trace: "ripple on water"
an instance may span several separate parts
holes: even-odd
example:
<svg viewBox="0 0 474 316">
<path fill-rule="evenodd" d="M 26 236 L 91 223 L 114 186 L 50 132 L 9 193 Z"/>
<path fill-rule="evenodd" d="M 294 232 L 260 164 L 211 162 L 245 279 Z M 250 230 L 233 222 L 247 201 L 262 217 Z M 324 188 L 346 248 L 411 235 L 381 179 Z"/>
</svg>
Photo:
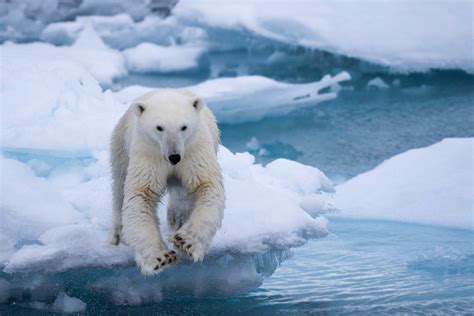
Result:
<svg viewBox="0 0 474 316">
<path fill-rule="evenodd" d="M 470 231 L 379 221 L 360 221 L 334 218 L 330 220 L 332 233 L 326 240 L 313 242 L 295 251 L 295 255 L 283 264 L 272 277 L 265 281 L 263 287 L 272 298 L 272 304 L 281 305 L 281 311 L 291 307 L 302 312 L 392 313 L 437 313 L 474 312 L 474 250 L 474 232 Z M 282 296 L 271 296 L 275 292 Z"/>
</svg>

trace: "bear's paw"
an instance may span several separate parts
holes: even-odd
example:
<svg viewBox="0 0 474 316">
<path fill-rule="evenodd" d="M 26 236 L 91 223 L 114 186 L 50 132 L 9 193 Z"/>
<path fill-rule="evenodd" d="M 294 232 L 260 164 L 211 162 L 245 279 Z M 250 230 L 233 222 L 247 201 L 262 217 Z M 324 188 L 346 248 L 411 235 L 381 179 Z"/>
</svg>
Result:
<svg viewBox="0 0 474 316">
<path fill-rule="evenodd" d="M 138 256 L 136 260 L 143 274 L 148 275 L 157 274 L 161 272 L 166 268 L 174 264 L 177 260 L 177 255 L 175 251 L 165 251 L 161 253 L 153 255 L 145 256 Z"/>
<path fill-rule="evenodd" d="M 171 241 L 175 247 L 183 252 L 187 255 L 193 258 L 194 262 L 202 261 L 205 254 L 205 250 L 200 241 L 195 237 L 191 234 L 184 232 L 178 232 L 171 237 Z"/>
</svg>

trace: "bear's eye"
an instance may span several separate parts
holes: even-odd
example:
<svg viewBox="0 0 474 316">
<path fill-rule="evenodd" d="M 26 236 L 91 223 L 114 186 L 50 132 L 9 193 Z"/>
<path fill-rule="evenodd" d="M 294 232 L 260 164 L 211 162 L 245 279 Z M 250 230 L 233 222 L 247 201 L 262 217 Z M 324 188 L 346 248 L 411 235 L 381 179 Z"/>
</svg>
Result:
<svg viewBox="0 0 474 316">
<path fill-rule="evenodd" d="M 163 127 L 159 126 L 158 126 L 155 128 L 159 131 L 163 131 Z"/>
<path fill-rule="evenodd" d="M 182 125 L 181 131 L 185 131 L 187 128 L 188 127 L 184 125 L 183 127 Z"/>
</svg>

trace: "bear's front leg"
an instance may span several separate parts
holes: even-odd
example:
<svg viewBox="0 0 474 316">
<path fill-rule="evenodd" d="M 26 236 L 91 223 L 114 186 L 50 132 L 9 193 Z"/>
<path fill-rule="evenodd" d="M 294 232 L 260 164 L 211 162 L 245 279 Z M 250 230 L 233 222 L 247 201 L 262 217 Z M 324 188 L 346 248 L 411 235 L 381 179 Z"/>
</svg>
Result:
<svg viewBox="0 0 474 316">
<path fill-rule="evenodd" d="M 176 247 L 192 257 L 195 262 L 203 260 L 205 253 L 211 242 L 216 232 L 221 227 L 224 212 L 225 202 L 225 195 L 222 176 L 216 160 L 211 168 L 204 169 L 212 172 L 196 175 L 194 179 L 188 179 L 189 190 L 193 193 L 195 200 L 194 208 L 188 220 L 171 238 L 171 241 Z"/>
<path fill-rule="evenodd" d="M 158 220 L 156 213 L 156 205 L 164 191 L 164 187 L 163 182 L 152 181 L 135 176 L 132 171 L 127 177 L 122 218 L 123 226 L 123 236 L 125 243 L 129 245 L 135 252 L 135 259 L 143 274 L 148 275 L 159 273 L 165 268 L 177 260 L 176 253 L 168 250 L 163 240 L 159 231 Z"/>
</svg>

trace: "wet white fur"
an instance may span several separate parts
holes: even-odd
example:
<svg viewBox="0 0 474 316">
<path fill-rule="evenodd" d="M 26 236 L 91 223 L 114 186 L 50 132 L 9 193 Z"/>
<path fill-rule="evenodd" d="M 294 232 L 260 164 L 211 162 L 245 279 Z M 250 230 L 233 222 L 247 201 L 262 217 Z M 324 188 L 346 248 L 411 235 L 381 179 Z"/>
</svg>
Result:
<svg viewBox="0 0 474 316">
<path fill-rule="evenodd" d="M 214 116 L 201 99 L 187 90 L 175 89 L 164 89 L 150 92 L 136 99 L 118 123 L 113 132 L 111 143 L 111 158 L 113 185 L 113 226 L 111 243 L 118 244 L 121 240 L 134 249 L 136 261 L 144 274 L 152 274 L 162 271 L 157 267 L 157 259 L 169 252 L 160 234 L 156 210 L 156 206 L 168 189 L 169 201 L 167 218 L 171 227 L 192 246 L 188 253 L 196 261 L 202 261 L 211 241 L 222 221 L 225 202 L 225 196 L 221 171 L 217 159 L 217 152 L 219 141 L 219 132 Z M 171 154 L 180 154 L 182 158 L 178 164 L 173 166 L 166 158 Z M 160 133 L 157 129 L 158 125 L 164 129 Z M 185 131 L 181 130 L 183 126 L 187 127 Z"/>
</svg>

